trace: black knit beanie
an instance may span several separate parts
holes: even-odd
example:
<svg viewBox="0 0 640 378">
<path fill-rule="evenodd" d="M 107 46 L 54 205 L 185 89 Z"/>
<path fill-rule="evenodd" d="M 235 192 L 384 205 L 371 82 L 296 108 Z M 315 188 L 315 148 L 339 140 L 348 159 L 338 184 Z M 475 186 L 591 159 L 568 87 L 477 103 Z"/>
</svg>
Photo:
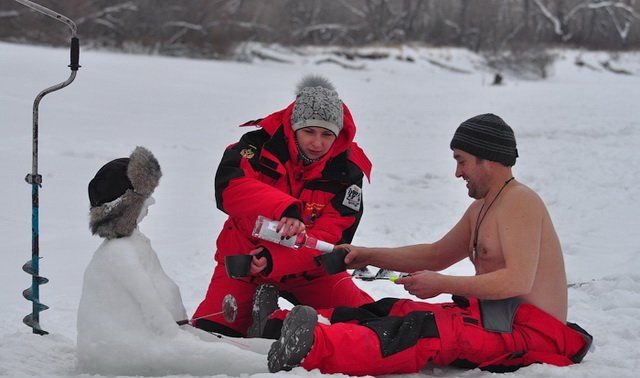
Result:
<svg viewBox="0 0 640 378">
<path fill-rule="evenodd" d="M 457 129 L 450 144 L 450 149 L 459 149 L 480 158 L 501 163 L 507 166 L 514 166 L 518 155 L 514 133 L 511 127 L 505 123 L 503 119 L 493 114 L 488 113 L 473 117 L 463 122 Z"/>
</svg>

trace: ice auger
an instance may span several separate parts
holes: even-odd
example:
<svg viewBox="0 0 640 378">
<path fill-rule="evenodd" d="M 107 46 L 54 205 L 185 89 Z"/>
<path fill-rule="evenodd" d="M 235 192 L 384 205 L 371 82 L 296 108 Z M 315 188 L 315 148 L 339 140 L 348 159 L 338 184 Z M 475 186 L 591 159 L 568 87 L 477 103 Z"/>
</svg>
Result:
<svg viewBox="0 0 640 378">
<path fill-rule="evenodd" d="M 33 104 L 33 133 L 32 172 L 26 175 L 25 181 L 32 186 L 32 258 L 23 265 L 22 269 L 32 276 L 31 287 L 23 291 L 23 295 L 27 300 L 32 302 L 32 312 L 22 319 L 26 325 L 32 328 L 34 334 L 44 335 L 49 333 L 41 329 L 39 322 L 39 313 L 49 308 L 40 302 L 39 293 L 39 286 L 48 282 L 47 278 L 40 276 L 39 270 L 39 189 L 42 183 L 42 177 L 38 172 L 38 109 L 41 99 L 47 94 L 66 87 L 74 80 L 79 67 L 79 40 L 76 34 L 76 24 L 68 18 L 47 8 L 28 0 L 14 0 L 40 13 L 51 17 L 66 24 L 72 30 L 70 61 L 71 74 L 67 80 L 43 90 L 36 97 Z"/>
</svg>

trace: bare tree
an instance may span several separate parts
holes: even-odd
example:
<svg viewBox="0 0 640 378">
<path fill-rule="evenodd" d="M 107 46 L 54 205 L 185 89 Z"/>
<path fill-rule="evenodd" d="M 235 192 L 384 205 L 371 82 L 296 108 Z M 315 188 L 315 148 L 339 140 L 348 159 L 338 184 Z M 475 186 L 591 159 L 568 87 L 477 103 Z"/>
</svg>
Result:
<svg viewBox="0 0 640 378">
<path fill-rule="evenodd" d="M 227 55 L 236 43 L 250 41 L 296 45 L 304 44 L 356 46 L 370 44 L 391 44 L 415 42 L 441 46 L 461 46 L 477 51 L 523 50 L 525 46 L 575 46 L 591 48 L 640 49 L 640 2 L 636 0 L 342 0 L 335 1 L 307 0 L 38 0 L 43 5 L 53 7 L 76 20 L 83 43 L 125 49 L 133 48 L 160 54 L 218 57 Z M 66 35 L 53 26 L 54 22 L 40 17 L 16 2 L 3 0 L 0 4 L 0 39 L 12 41 L 31 41 L 50 44 L 67 44 Z"/>
<path fill-rule="evenodd" d="M 572 27 L 579 14 L 583 12 L 592 12 L 595 16 L 595 12 L 601 9 L 605 11 L 614 25 L 618 36 L 622 41 L 626 41 L 632 24 L 640 20 L 640 16 L 630 4 L 622 1 L 611 1 L 585 0 L 569 4 L 566 2 L 553 2 L 545 4 L 542 0 L 534 0 L 541 13 L 550 23 L 553 27 L 554 33 L 566 42 L 573 38 L 576 32 Z M 555 11 L 552 9 L 551 4 L 555 5 Z"/>
</svg>

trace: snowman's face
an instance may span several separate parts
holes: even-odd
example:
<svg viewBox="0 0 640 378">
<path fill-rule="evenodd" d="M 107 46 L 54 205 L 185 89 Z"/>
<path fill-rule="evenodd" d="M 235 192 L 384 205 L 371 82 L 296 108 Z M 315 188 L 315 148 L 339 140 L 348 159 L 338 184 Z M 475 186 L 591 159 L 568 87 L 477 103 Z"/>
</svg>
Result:
<svg viewBox="0 0 640 378">
<path fill-rule="evenodd" d="M 147 198 L 143 204 L 142 208 L 139 215 L 138 216 L 137 220 L 137 224 L 140 224 L 141 222 L 145 217 L 148 213 L 148 209 L 151 205 L 155 204 L 155 199 L 151 196 Z"/>
</svg>

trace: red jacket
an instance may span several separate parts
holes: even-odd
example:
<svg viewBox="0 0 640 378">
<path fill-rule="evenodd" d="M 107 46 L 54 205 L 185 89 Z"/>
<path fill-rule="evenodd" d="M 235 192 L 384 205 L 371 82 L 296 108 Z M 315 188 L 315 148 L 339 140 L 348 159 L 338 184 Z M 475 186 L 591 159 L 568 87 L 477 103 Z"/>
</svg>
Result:
<svg viewBox="0 0 640 378">
<path fill-rule="evenodd" d="M 294 102 L 286 108 L 257 121 L 252 121 L 242 126 L 257 126 L 261 129 L 244 134 L 238 143 L 232 144 L 226 150 L 215 176 L 215 195 L 218 208 L 229 215 L 217 240 L 216 262 L 223 263 L 226 255 L 247 253 L 259 246 L 264 246 L 269 252 L 269 266 L 262 274 L 275 281 L 286 275 L 300 273 L 317 267 L 314 258 L 319 252 L 303 248 L 298 251 L 252 237 L 251 233 L 257 217 L 261 215 L 278 220 L 285 215 L 301 219 L 306 225 L 307 233 L 327 242 L 336 244 L 351 242 L 363 212 L 361 189 L 364 173 L 369 177 L 372 164 L 353 140 L 357 128 L 348 109 L 344 104 L 343 128 L 329 151 L 321 160 L 304 167 L 300 159 L 290 120 Z"/>
</svg>

